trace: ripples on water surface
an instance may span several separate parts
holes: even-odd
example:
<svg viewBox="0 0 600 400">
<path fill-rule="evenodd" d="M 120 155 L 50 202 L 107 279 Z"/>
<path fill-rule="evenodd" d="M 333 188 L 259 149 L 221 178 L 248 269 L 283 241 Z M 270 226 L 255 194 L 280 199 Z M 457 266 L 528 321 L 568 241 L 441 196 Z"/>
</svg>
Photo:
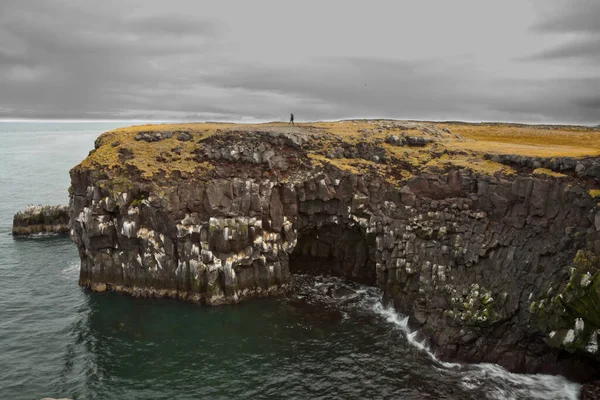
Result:
<svg viewBox="0 0 600 400">
<path fill-rule="evenodd" d="M 30 203 L 65 203 L 69 169 L 86 155 L 98 133 L 112 127 L 68 124 L 43 130 L 19 126 L 21 136 L 14 136 L 18 129 L 0 124 L 0 179 L 0 399 L 38 399 L 45 396 L 67 396 L 77 399 L 320 398 L 477 399 L 576 399 L 579 387 L 559 377 L 513 375 L 494 365 L 463 365 L 438 362 L 407 330 L 405 320 L 394 312 L 381 306 L 377 289 L 344 283 L 334 278 L 295 276 L 295 293 L 283 298 L 260 300 L 234 306 L 206 308 L 170 300 L 137 299 L 111 294 L 90 294 L 77 287 L 78 261 L 75 247 L 64 237 L 41 237 L 15 240 L 9 235 L 12 213 Z"/>
</svg>

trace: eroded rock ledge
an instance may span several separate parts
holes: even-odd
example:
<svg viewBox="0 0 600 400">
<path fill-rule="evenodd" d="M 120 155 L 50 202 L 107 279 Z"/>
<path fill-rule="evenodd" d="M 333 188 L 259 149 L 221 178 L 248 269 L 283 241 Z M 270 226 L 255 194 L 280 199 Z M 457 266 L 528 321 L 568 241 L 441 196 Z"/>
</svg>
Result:
<svg viewBox="0 0 600 400">
<path fill-rule="evenodd" d="M 396 152 L 397 144 L 386 143 L 386 135 L 395 135 L 394 128 L 359 132 L 350 143 L 345 135 L 317 127 L 180 127 L 178 134 L 154 134 L 147 128 L 103 134 L 89 158 L 71 171 L 72 193 L 71 236 L 81 256 L 80 284 L 99 291 L 110 290 L 142 296 L 171 297 L 214 305 L 281 293 L 287 289 L 291 273 L 304 269 L 338 275 L 382 287 L 385 300 L 407 315 L 443 358 L 498 363 L 514 371 L 561 373 L 582 381 L 599 372 L 600 296 L 600 208 L 593 196 L 594 175 L 534 175 L 529 171 L 507 171 L 501 162 L 490 171 L 489 154 L 480 154 L 465 164 L 463 152 L 452 152 L 443 144 L 455 135 L 430 126 L 416 133 L 433 140 L 417 153 Z M 562 159 L 559 165 L 578 165 L 578 161 Z M 589 158 L 583 164 L 595 168 L 597 158 Z M 419 157 L 430 157 L 426 163 L 419 162 Z M 353 144 L 352 160 L 346 157 Z"/>
<path fill-rule="evenodd" d="M 29 206 L 26 209 L 15 214 L 13 219 L 12 234 L 15 236 L 22 236 L 43 233 L 69 234 L 69 222 L 70 216 L 69 207 L 65 205 L 49 206 L 51 205 L 39 206 Z"/>
</svg>

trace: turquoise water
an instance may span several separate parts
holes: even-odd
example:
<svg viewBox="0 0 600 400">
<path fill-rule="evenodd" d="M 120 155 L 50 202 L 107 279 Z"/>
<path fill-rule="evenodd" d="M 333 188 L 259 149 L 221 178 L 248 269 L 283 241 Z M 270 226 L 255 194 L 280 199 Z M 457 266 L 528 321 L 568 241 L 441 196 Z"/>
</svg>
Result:
<svg viewBox="0 0 600 400">
<path fill-rule="evenodd" d="M 295 277 L 296 291 L 286 297 L 256 301 L 234 306 L 206 308 L 171 300 L 136 299 L 118 295 L 89 293 L 77 286 L 78 259 L 75 247 L 64 237 L 39 237 L 15 240 L 10 234 L 12 215 L 29 204 L 63 204 L 67 202 L 68 170 L 86 156 L 98 134 L 121 125 L 104 123 L 0 123 L 0 399 L 38 399 L 47 396 L 81 399 L 279 399 L 283 398 L 362 399 L 506 399 L 510 398 L 577 399 L 579 386 L 557 377 L 510 374 L 495 365 L 471 366 L 438 362 L 425 346 L 414 341 L 402 317 L 381 306 L 377 289 L 348 284 L 332 278 Z"/>
</svg>

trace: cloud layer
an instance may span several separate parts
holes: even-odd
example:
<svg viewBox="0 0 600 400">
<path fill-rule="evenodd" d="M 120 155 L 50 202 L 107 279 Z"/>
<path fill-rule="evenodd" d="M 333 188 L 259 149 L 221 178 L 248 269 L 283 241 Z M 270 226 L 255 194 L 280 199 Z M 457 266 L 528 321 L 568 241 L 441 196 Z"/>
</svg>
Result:
<svg viewBox="0 0 600 400">
<path fill-rule="evenodd" d="M 564 1 L 512 0 L 491 3 L 476 0 L 399 2 L 303 1 L 295 4 L 276 0 L 237 2 L 126 0 L 92 1 L 40 0 L 3 0 L 0 5 L 0 119 L 24 118 L 228 120 L 281 120 L 293 111 L 299 120 L 375 117 L 418 119 L 482 120 L 600 124 L 600 3 L 595 0 Z"/>
</svg>

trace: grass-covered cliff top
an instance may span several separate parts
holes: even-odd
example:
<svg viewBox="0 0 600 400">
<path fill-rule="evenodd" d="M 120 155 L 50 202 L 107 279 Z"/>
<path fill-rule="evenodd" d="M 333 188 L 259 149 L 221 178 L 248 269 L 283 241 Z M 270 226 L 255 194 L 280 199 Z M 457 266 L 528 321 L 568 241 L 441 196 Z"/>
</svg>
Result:
<svg viewBox="0 0 600 400">
<path fill-rule="evenodd" d="M 440 172 L 453 167 L 468 168 L 478 173 L 493 175 L 533 174 L 551 179 L 584 178 L 591 182 L 590 190 L 597 190 L 593 177 L 589 180 L 577 165 L 579 159 L 593 166 L 600 155 L 600 129 L 569 126 L 535 126 L 511 124 L 472 124 L 456 122 L 436 123 L 382 120 L 349 120 L 351 121 L 298 123 L 294 126 L 284 123 L 249 124 L 201 123 L 133 126 L 104 133 L 96 142 L 96 148 L 78 167 L 100 169 L 107 171 L 137 170 L 143 178 L 151 180 L 156 176 L 165 177 L 176 171 L 182 174 L 209 174 L 214 168 L 214 162 L 198 156 L 206 144 L 217 146 L 221 143 L 231 143 L 232 132 L 241 144 L 244 133 L 261 132 L 281 133 L 307 137 L 301 147 L 307 151 L 309 161 L 316 165 L 326 164 L 357 173 L 373 172 L 385 176 L 391 182 L 400 184 L 419 172 Z M 358 154 L 352 149 L 361 149 Z"/>
</svg>

